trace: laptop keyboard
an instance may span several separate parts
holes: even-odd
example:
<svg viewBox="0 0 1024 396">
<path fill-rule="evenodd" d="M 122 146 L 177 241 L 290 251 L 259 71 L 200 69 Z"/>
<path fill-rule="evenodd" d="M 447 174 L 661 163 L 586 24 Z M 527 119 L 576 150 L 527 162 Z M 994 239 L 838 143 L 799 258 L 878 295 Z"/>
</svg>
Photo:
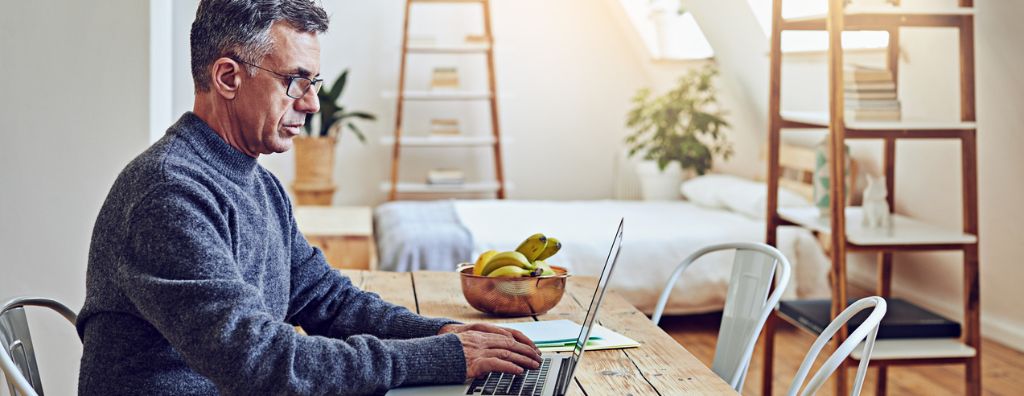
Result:
<svg viewBox="0 0 1024 396">
<path fill-rule="evenodd" d="M 534 396 L 540 396 L 550 370 L 551 358 L 543 358 L 540 368 L 533 370 L 525 370 L 523 374 L 515 375 L 494 372 L 483 378 L 474 379 L 467 390 L 466 395 Z"/>
</svg>

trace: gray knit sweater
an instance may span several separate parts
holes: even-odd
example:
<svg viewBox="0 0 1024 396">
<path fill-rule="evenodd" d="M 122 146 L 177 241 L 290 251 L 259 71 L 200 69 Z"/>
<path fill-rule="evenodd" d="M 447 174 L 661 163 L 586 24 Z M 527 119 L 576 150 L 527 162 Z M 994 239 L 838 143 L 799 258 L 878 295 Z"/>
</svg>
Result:
<svg viewBox="0 0 1024 396">
<path fill-rule="evenodd" d="M 84 344 L 78 392 L 87 395 L 136 394 L 218 394 L 367 394 L 406 384 L 462 382 L 466 375 L 461 343 L 454 334 L 436 335 L 441 326 L 454 321 L 422 317 L 353 286 L 348 278 L 330 268 L 319 250 L 311 247 L 297 229 L 287 195 L 278 180 L 253 159 L 229 146 L 195 114 L 187 113 L 161 139 L 127 166 L 111 189 L 95 224 L 89 257 L 86 300 L 76 325 Z M 292 325 L 301 325 L 310 336 L 298 335 Z"/>
</svg>

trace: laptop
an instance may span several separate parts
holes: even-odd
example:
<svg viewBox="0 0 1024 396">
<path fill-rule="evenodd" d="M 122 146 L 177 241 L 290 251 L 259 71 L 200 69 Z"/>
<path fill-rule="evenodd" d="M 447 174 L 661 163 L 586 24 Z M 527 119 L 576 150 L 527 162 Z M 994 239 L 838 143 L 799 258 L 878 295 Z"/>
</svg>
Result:
<svg viewBox="0 0 1024 396">
<path fill-rule="evenodd" d="M 452 385 L 404 387 L 390 390 L 386 395 L 393 396 L 419 395 L 424 396 L 481 395 L 561 396 L 566 394 L 572 383 L 574 372 L 582 357 L 584 350 L 585 341 L 589 339 L 597 313 L 619 254 L 623 232 L 624 219 L 621 219 L 592 299 L 589 306 L 572 354 L 543 354 L 540 368 L 533 370 L 525 370 L 523 374 L 516 375 L 493 372 L 482 378 L 471 379 L 462 384 Z"/>
</svg>

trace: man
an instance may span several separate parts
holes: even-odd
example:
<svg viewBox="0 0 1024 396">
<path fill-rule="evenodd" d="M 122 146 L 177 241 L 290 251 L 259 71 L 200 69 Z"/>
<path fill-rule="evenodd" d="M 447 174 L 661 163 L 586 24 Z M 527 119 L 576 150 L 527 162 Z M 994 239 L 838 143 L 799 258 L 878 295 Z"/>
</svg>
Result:
<svg viewBox="0 0 1024 396">
<path fill-rule="evenodd" d="M 196 91 L 194 111 L 186 114 L 160 140 L 129 164 L 114 184 L 96 221 L 89 257 L 86 301 L 76 326 L 84 343 L 79 388 L 81 394 L 366 394 L 408 384 L 457 383 L 490 371 L 517 373 L 540 366 L 537 347 L 520 333 L 485 324 L 465 325 L 450 320 L 425 318 L 360 290 L 327 265 L 321 251 L 310 247 L 297 229 L 285 190 L 274 176 L 256 163 L 259 155 L 288 151 L 307 114 L 318 112 L 319 34 L 327 30 L 328 15 L 310 0 L 202 0 L 191 33 L 192 69 Z M 301 325 L 310 336 L 297 334 L 292 325 Z"/>
</svg>

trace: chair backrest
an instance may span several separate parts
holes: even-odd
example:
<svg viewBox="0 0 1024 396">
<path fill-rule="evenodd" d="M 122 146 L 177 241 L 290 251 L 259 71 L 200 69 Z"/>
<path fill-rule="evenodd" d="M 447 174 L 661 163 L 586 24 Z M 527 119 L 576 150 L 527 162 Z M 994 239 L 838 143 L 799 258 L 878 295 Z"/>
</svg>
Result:
<svg viewBox="0 0 1024 396">
<path fill-rule="evenodd" d="M 849 306 L 832 321 L 815 341 L 797 372 L 787 394 L 791 396 L 796 396 L 811 367 L 824 347 L 839 329 L 855 315 L 864 309 L 873 308 L 871 313 L 827 359 L 807 384 L 801 395 L 813 395 L 822 387 L 827 379 L 840 366 L 862 341 L 865 343 L 854 384 L 851 396 L 858 396 L 861 391 L 881 321 L 887 311 L 886 301 L 880 297 L 874 296 L 860 299 Z"/>
<path fill-rule="evenodd" d="M 742 388 L 753 351 L 762 328 L 770 313 L 777 305 L 789 283 L 791 267 L 785 256 L 775 248 L 761 243 L 731 243 L 711 246 L 701 249 L 684 259 L 676 268 L 662 292 L 652 317 L 653 323 L 658 324 L 673 288 L 680 275 L 695 261 L 706 254 L 723 250 L 736 250 L 716 348 L 712 370 L 739 392 Z M 777 266 L 780 273 L 774 291 L 768 296 Z"/>
<path fill-rule="evenodd" d="M 34 347 L 29 329 L 24 306 L 37 306 L 49 308 L 59 313 L 74 325 L 77 316 L 74 312 L 64 305 L 54 300 L 44 298 L 24 297 L 14 299 L 0 306 L 0 347 L 4 348 L 0 356 L 0 366 L 6 378 L 11 396 L 25 395 L 29 396 L 42 395 L 43 391 L 35 356 Z"/>
</svg>

